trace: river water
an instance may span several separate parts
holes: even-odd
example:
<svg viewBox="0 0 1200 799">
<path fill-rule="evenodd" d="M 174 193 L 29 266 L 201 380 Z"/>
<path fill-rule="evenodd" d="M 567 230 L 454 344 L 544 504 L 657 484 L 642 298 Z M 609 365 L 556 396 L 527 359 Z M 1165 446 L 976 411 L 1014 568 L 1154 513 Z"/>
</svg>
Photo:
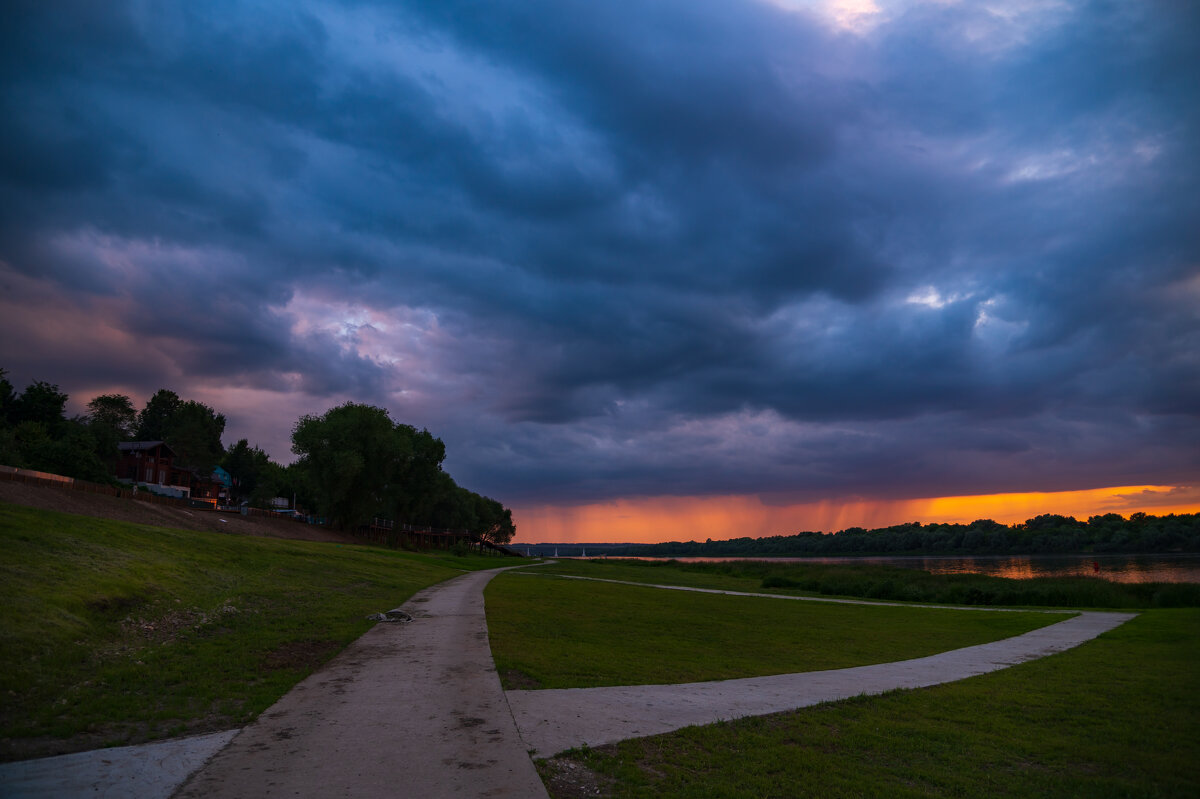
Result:
<svg viewBox="0 0 1200 799">
<path fill-rule="evenodd" d="M 680 557 L 674 559 L 683 562 L 715 562 L 735 560 L 768 560 L 772 562 L 788 562 L 822 564 L 860 564 L 885 565 L 924 570 L 936 574 L 973 573 L 1019 579 L 1039 577 L 1085 576 L 1123 583 L 1167 582 L 1182 583 L 1200 583 L 1200 554 L 1168 554 L 1164 555 L 1057 555 L 945 557 L 915 556 L 877 557 L 740 558 L 720 557 Z M 643 558 L 649 560 L 665 560 L 669 558 Z"/>
</svg>

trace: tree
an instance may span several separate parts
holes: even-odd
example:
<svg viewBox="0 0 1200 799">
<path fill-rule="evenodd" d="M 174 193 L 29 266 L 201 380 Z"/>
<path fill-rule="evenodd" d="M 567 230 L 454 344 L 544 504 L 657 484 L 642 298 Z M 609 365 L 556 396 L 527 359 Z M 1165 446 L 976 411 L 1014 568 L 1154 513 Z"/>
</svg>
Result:
<svg viewBox="0 0 1200 799">
<path fill-rule="evenodd" d="M 125 441 L 131 438 L 135 430 L 137 422 L 137 413 L 130 398 L 121 394 L 96 395 L 87 405 L 89 422 L 95 427 L 109 432 L 118 441 Z"/>
<path fill-rule="evenodd" d="M 433 488 L 422 490 L 421 504 L 426 508 L 421 516 L 404 516 L 405 520 L 442 528 L 460 530 L 475 530 L 478 525 L 472 493 L 466 489 L 458 486 L 450 475 L 444 472 L 438 472 Z"/>
<path fill-rule="evenodd" d="M 14 387 L 7 378 L 7 371 L 0 367 L 0 427 L 8 424 L 10 420 L 10 416 L 16 396 L 14 392 Z"/>
<path fill-rule="evenodd" d="M 238 440 L 233 446 L 228 449 L 220 464 L 229 474 L 233 480 L 232 493 L 236 499 L 246 499 L 253 490 L 257 475 L 256 449 L 250 446 L 248 440 L 243 438 Z"/>
<path fill-rule="evenodd" d="M 184 401 L 173 391 L 161 388 L 147 402 L 142 411 L 137 414 L 136 439 L 143 441 L 165 441 L 177 454 L 177 460 L 180 465 L 206 475 L 216 467 L 225 453 L 221 440 L 226 421 L 225 417 L 202 403 L 192 400 Z"/>
<path fill-rule="evenodd" d="M 27 386 L 22 394 L 13 401 L 12 406 L 11 419 L 14 424 L 29 422 L 45 425 L 49 429 L 55 429 L 64 419 L 65 405 L 69 396 L 59 390 L 59 386 L 43 381 L 37 381 Z"/>
<path fill-rule="evenodd" d="M 273 499 L 280 496 L 290 497 L 294 493 L 288 490 L 287 479 L 287 469 L 268 459 L 261 464 L 258 472 L 256 484 L 250 496 L 250 502 L 257 507 L 268 507 Z"/>
<path fill-rule="evenodd" d="M 1049 531 L 1061 529 L 1069 529 L 1081 527 L 1085 524 L 1071 516 L 1066 516 L 1055 514 L 1042 514 L 1027 520 L 1023 525 L 1024 529 L 1035 531 Z"/>
<path fill-rule="evenodd" d="M 484 539 L 497 544 L 508 544 L 515 535 L 516 528 L 512 520 L 511 511 L 495 500 L 475 494 L 476 514 L 480 521 L 480 527 L 476 530 Z"/>
<path fill-rule="evenodd" d="M 295 507 L 302 508 L 313 512 L 316 508 L 316 501 L 301 471 L 294 463 L 285 467 L 279 467 L 278 477 L 279 482 L 275 489 L 275 496 L 289 496 L 295 498 Z M 277 465 L 272 462 L 272 466 Z"/>
<path fill-rule="evenodd" d="M 284 482 L 283 468 L 271 462 L 267 453 L 259 448 L 250 445 L 247 439 L 240 439 L 225 455 L 221 464 L 234 480 L 233 494 L 238 498 L 248 500 L 257 505 L 266 503 L 277 494 Z"/>
<path fill-rule="evenodd" d="M 396 500 L 400 489 L 396 482 L 412 454 L 412 441 L 405 431 L 391 421 L 386 410 L 373 406 L 348 402 L 319 416 L 305 415 L 297 423 L 292 432 L 293 452 L 300 457 L 294 466 L 302 475 L 316 503 L 318 513 L 328 517 L 334 524 L 345 527 L 361 525 L 377 514 L 386 513 L 399 504 Z"/>
<path fill-rule="evenodd" d="M 159 389 L 147 402 L 142 411 L 138 414 L 135 434 L 137 439 L 143 441 L 153 441 L 166 440 L 166 433 L 172 416 L 182 403 L 176 392 L 165 389 Z"/>
<path fill-rule="evenodd" d="M 224 453 L 221 437 L 226 423 L 225 417 L 202 403 L 190 400 L 179 404 L 168 419 L 163 440 L 177 453 L 177 462 L 206 476 L 210 474 L 220 461 Z"/>
<path fill-rule="evenodd" d="M 396 424 L 394 432 L 403 442 L 408 454 L 397 466 L 393 489 L 389 494 L 391 502 L 387 512 L 395 518 L 415 523 L 449 527 L 457 525 L 437 521 L 434 517 L 439 511 L 439 506 L 458 486 L 440 469 L 445 456 L 445 444 L 426 430 L 418 431 L 409 425 Z"/>
<path fill-rule="evenodd" d="M 28 468 L 29 465 L 25 458 L 22 437 L 18 431 L 18 426 L 6 424 L 0 424 L 0 464 L 17 468 Z M 45 431 L 40 425 L 34 425 L 37 429 Z"/>
<path fill-rule="evenodd" d="M 39 422 L 25 421 L 10 428 L 5 436 L 0 436 L 0 448 L 6 450 L 3 460 L 8 465 L 97 482 L 112 482 L 112 477 L 98 452 L 100 448 L 88 425 L 77 419 L 63 419 L 52 429 Z"/>
<path fill-rule="evenodd" d="M 288 469 L 277 469 L 278 490 L 294 492 L 307 505 L 339 527 L 363 525 L 374 516 L 385 516 L 396 521 L 469 530 L 497 543 L 510 541 L 515 532 L 510 512 L 499 503 L 460 487 L 440 468 L 445 456 L 445 444 L 427 431 L 391 421 L 386 409 L 348 402 L 319 416 L 303 416 L 292 431 L 293 452 L 300 457 Z M 230 453 L 243 457 L 241 441 Z"/>
<path fill-rule="evenodd" d="M 102 459 L 108 452 L 108 441 L 99 439 L 85 420 L 63 418 L 68 396 L 55 385 L 44 381 L 32 382 L 21 395 L 15 396 L 4 371 L 0 369 L 0 463 L 20 468 L 26 468 L 95 481 L 109 481 L 111 477 Z"/>
</svg>

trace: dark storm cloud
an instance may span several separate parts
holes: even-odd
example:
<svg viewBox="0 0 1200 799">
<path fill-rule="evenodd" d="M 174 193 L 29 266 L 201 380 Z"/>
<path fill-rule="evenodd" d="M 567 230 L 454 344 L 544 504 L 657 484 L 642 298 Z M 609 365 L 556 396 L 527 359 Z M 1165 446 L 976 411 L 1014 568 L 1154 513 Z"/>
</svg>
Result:
<svg viewBox="0 0 1200 799">
<path fill-rule="evenodd" d="M 903 3 L 867 31 L 840 31 L 815 11 L 794 14 L 763 3 L 690 1 L 633 6 L 606 3 L 246 4 L 58 8 L 18 4 L 3 35 L 0 149 L 0 268 L 11 308 L 41 304 L 57 319 L 93 317 L 147 349 L 140 363 L 110 347 L 113 378 L 144 394 L 180 377 L 196 386 L 293 393 L 291 405 L 318 412 L 345 397 L 376 403 L 447 438 L 457 479 L 515 502 L 638 495 L 764 492 L 776 497 L 903 496 L 1200 480 L 1200 372 L 1198 180 L 1197 13 L 1190 4 L 1024 4 L 1002 18 L 975 4 Z M 18 378 L 97 386 L 95 354 L 71 358 L 57 338 L 8 323 L 3 360 Z"/>
</svg>

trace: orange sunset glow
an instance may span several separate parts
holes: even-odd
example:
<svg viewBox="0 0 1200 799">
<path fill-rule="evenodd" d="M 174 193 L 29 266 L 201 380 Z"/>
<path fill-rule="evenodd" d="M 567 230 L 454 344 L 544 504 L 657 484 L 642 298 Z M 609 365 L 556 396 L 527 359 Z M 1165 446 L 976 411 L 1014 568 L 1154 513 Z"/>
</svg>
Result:
<svg viewBox="0 0 1200 799">
<path fill-rule="evenodd" d="M 770 505 L 756 496 L 678 497 L 627 499 L 585 505 L 518 507 L 514 512 L 520 542 L 615 542 L 648 543 L 676 540 L 696 540 L 787 535 L 809 530 L 831 532 L 855 526 L 874 528 L 915 521 L 926 523 L 967 523 L 985 517 L 1009 525 L 1047 512 L 1081 518 L 1113 512 L 1126 516 L 1138 511 L 1158 515 L 1200 512 L 1200 489 L 1192 487 L 1142 485 L 1059 492 L 1033 492 L 895 500 L 867 500 Z"/>
</svg>

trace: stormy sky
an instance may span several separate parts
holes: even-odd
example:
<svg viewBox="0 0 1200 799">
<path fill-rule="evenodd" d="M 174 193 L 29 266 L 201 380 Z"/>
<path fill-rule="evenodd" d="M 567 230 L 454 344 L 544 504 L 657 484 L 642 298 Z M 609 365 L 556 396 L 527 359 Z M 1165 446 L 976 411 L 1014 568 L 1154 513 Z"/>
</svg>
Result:
<svg viewBox="0 0 1200 799">
<path fill-rule="evenodd" d="M 160 386 L 211 404 L 229 417 L 226 444 L 245 436 L 286 463 L 292 423 L 350 399 L 387 407 L 394 419 L 429 429 L 448 443 L 447 469 L 463 485 L 527 510 L 736 497 L 771 506 L 1154 485 L 1200 500 L 1200 4 L 1182 0 L 1136 2 L 889 0 L 647 0 L 643 2 L 81 2 L 8 4 L 0 42 L 0 363 L 17 387 L 41 378 L 68 390 L 76 413 L 92 395 L 119 390 L 141 403 Z"/>
</svg>

